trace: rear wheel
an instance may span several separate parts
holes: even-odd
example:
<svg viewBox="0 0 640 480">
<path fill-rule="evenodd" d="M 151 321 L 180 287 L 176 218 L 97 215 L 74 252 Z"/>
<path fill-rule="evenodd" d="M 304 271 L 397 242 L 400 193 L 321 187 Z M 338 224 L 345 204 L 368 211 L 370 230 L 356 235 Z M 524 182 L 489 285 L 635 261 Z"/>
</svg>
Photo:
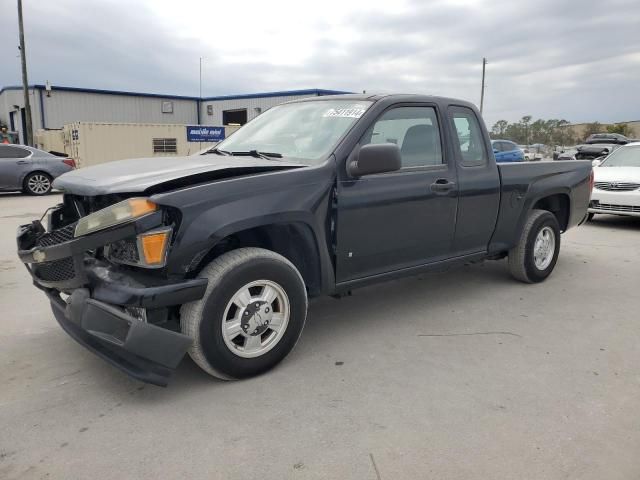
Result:
<svg viewBox="0 0 640 480">
<path fill-rule="evenodd" d="M 554 269 L 560 249 L 560 229 L 556 217 L 550 212 L 543 210 L 533 210 L 524 226 L 518 245 L 509 251 L 508 262 L 510 273 L 514 278 L 527 283 L 536 283 L 545 280 Z"/>
<path fill-rule="evenodd" d="M 242 248 L 222 255 L 205 267 L 199 276 L 209 280 L 206 294 L 201 300 L 183 305 L 181 309 L 181 331 L 193 339 L 193 344 L 189 352 L 194 361 L 209 374 L 222 379 L 240 379 L 260 374 L 275 366 L 293 349 L 301 333 L 306 319 L 307 305 L 306 289 L 302 277 L 294 265 L 282 256 L 267 250 L 256 248 Z"/>
<path fill-rule="evenodd" d="M 33 172 L 26 176 L 24 180 L 23 187 L 23 191 L 28 194 L 33 195 L 43 195 L 47 194 L 51 191 L 52 185 L 52 180 L 50 176 L 45 173 L 41 172 Z"/>
</svg>

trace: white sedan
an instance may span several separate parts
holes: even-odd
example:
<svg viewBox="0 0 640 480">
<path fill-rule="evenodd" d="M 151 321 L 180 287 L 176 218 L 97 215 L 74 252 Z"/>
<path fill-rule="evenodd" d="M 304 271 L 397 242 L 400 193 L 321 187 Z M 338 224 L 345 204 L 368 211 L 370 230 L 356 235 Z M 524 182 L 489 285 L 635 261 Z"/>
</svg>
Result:
<svg viewBox="0 0 640 480">
<path fill-rule="evenodd" d="M 588 211 L 590 219 L 595 214 L 610 214 L 640 217 L 640 142 L 634 142 L 618 148 L 606 157 L 594 170 L 594 186 Z"/>
</svg>

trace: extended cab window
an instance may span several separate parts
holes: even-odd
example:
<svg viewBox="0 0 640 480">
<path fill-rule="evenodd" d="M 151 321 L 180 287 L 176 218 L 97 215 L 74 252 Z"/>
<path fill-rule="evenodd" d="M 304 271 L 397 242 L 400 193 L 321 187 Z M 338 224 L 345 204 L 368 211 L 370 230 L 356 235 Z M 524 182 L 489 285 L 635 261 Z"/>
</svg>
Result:
<svg viewBox="0 0 640 480">
<path fill-rule="evenodd" d="M 457 137 L 463 166 L 478 166 L 487 164 L 487 156 L 484 139 L 480 125 L 473 111 L 469 108 L 456 106 L 450 108 L 451 117 Z"/>
<path fill-rule="evenodd" d="M 441 165 L 443 161 L 439 128 L 435 110 L 431 107 L 397 107 L 387 111 L 371 126 L 362 139 L 361 145 L 381 143 L 394 143 L 399 146 L 402 159 L 402 168 L 406 168 Z"/>
</svg>

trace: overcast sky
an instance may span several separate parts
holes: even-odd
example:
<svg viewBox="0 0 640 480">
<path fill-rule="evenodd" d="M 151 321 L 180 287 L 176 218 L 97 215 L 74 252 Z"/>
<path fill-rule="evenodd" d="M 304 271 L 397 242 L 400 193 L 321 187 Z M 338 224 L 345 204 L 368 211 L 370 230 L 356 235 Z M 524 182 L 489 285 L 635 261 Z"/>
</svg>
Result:
<svg viewBox="0 0 640 480">
<path fill-rule="evenodd" d="M 30 83 L 112 89 L 198 96 L 199 57 L 203 57 L 203 96 L 308 88 L 322 88 L 354 91 L 420 93 L 460 97 L 479 104 L 482 56 L 488 57 L 484 118 L 490 126 L 498 119 L 516 120 L 526 114 L 544 118 L 563 118 L 575 122 L 598 120 L 602 122 L 640 120 L 640 10 L 636 0 L 540 0 L 536 1 L 444 0 L 439 1 L 395 0 L 250 1 L 142 0 L 135 1 L 23 0 Z M 20 84 L 16 1 L 0 0 L 0 40 L 3 56 L 0 66 L 0 86 Z"/>
</svg>

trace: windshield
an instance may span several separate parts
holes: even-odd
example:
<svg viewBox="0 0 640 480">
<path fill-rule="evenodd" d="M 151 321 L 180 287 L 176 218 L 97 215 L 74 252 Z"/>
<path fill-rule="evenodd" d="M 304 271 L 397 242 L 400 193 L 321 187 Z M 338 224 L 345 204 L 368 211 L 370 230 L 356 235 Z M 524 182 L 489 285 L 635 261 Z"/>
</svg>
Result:
<svg viewBox="0 0 640 480">
<path fill-rule="evenodd" d="M 365 111 L 372 103 L 368 101 L 328 100 L 286 104 L 273 107 L 244 126 L 227 139 L 217 145 L 217 151 L 228 152 L 266 152 L 273 157 L 283 156 L 297 160 L 308 165 L 318 164 L 326 158 L 338 141 Z"/>
<path fill-rule="evenodd" d="M 606 158 L 601 165 L 603 167 L 640 167 L 640 145 L 636 145 L 632 146 L 627 146 L 617 149 Z"/>
</svg>

